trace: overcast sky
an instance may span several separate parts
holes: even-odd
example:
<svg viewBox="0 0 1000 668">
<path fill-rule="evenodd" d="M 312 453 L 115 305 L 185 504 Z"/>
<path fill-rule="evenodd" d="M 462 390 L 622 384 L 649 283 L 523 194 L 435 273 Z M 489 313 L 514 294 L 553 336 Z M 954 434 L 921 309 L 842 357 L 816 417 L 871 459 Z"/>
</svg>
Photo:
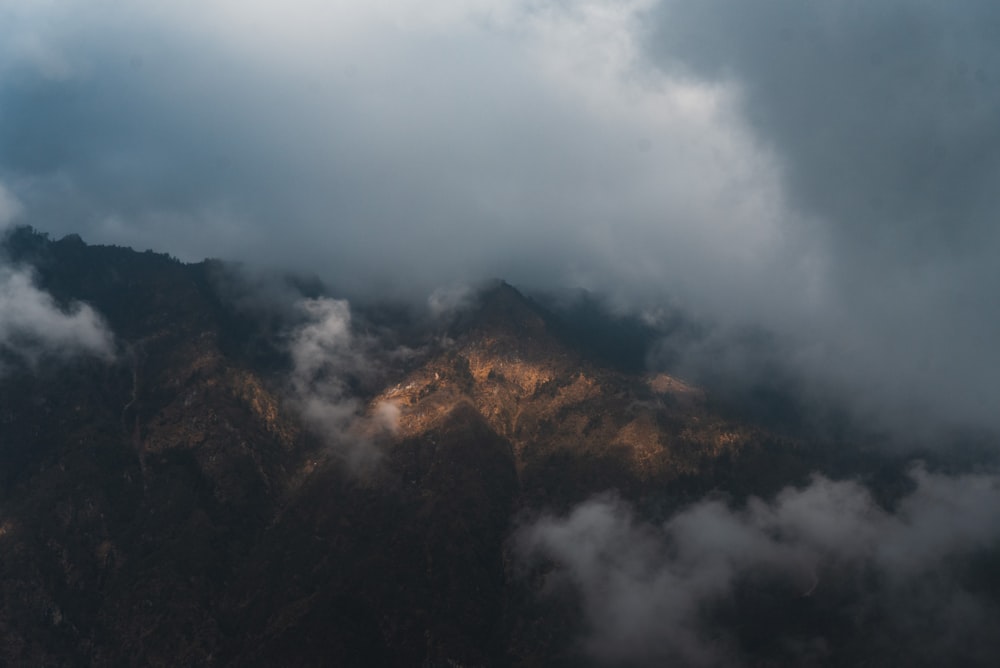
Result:
<svg viewBox="0 0 1000 668">
<path fill-rule="evenodd" d="M 640 310 L 670 301 L 726 328 L 755 324 L 776 332 L 786 359 L 809 377 L 857 396 L 859 408 L 900 423 L 919 415 L 940 423 L 999 427 L 1000 318 L 997 314 L 1000 183 L 1000 6 L 994 2 L 729 0 L 521 0 L 219 1 L 0 0 L 0 226 L 27 222 L 56 236 L 76 231 L 89 242 L 152 248 L 190 260 L 213 256 L 314 271 L 350 293 L 426 298 L 435 288 L 500 276 L 527 288 L 587 287 Z"/>
</svg>

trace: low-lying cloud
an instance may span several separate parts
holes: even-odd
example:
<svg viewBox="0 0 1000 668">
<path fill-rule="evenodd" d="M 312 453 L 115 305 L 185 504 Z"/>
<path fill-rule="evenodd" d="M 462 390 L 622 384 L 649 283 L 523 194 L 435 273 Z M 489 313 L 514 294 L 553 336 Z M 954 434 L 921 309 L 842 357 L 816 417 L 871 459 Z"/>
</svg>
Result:
<svg viewBox="0 0 1000 668">
<path fill-rule="evenodd" d="M 368 469 L 378 461 L 380 454 L 378 447 L 379 440 L 395 432 L 398 424 L 399 410 L 395 405 L 383 402 L 369 409 L 359 396 L 360 390 L 382 372 L 377 343 L 353 332 L 350 307 L 347 301 L 328 298 L 302 299 L 297 305 L 304 320 L 291 334 L 289 344 L 292 366 L 290 380 L 292 401 L 308 427 L 321 437 L 352 470 L 361 471 Z"/>
<path fill-rule="evenodd" d="M 35 285 L 30 270 L 12 268 L 0 264 L 0 352 L 4 357 L 33 365 L 46 357 L 63 358 L 84 354 L 110 360 L 114 355 L 113 337 L 100 315 L 87 304 L 75 303 L 64 309 L 57 305 L 52 296 Z M 0 374 L 4 368 L 0 362 Z"/>
<path fill-rule="evenodd" d="M 608 665 L 739 665 L 747 659 L 748 641 L 737 627 L 753 624 L 739 614 L 763 616 L 761 631 L 775 644 L 773 658 L 798 665 L 844 663 L 854 650 L 871 661 L 889 657 L 932 664 L 939 661 L 985 665 L 996 644 L 992 630 L 1000 620 L 1000 611 L 972 576 L 961 577 L 963 565 L 977 554 L 1000 549 L 1000 519 L 994 511 L 1000 501 L 1000 478 L 994 475 L 945 476 L 914 467 L 910 473 L 914 489 L 899 499 L 891 510 L 878 505 L 862 485 L 818 476 L 805 488 L 788 488 L 770 502 L 755 498 L 737 509 L 720 500 L 705 500 L 681 511 L 660 526 L 641 520 L 630 505 L 610 495 L 584 502 L 565 517 L 545 516 L 522 528 L 516 536 L 517 552 L 528 561 L 543 558 L 551 561 L 551 591 L 567 588 L 579 595 L 588 630 L 580 645 L 590 657 Z M 802 631 L 799 614 L 823 620 Z M 754 577 L 765 584 L 754 590 Z M 725 612 L 737 610 L 727 622 Z"/>
</svg>

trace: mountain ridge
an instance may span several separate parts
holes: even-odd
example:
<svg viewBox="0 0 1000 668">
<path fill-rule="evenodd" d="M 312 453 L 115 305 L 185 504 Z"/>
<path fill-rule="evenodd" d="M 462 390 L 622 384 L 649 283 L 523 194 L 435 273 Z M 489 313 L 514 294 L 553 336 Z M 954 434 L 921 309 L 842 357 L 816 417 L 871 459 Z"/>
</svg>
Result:
<svg viewBox="0 0 1000 668">
<path fill-rule="evenodd" d="M 116 353 L 111 361 L 82 355 L 14 365 L 0 374 L 0 662 L 12 665 L 412 665 L 588 665 L 575 640 L 585 629 L 575 602 L 545 596 L 553 566 L 527 566 L 518 555 L 517 530 L 542 514 L 563 513 L 609 491 L 658 521 L 712 493 L 771 495 L 818 469 L 859 455 L 807 442 L 801 433 L 726 415 L 707 391 L 674 376 L 615 366 L 566 332 L 565 319 L 502 281 L 488 285 L 460 309 L 432 322 L 391 310 L 344 320 L 345 307 L 318 289 L 298 297 L 328 306 L 324 322 L 291 305 L 246 310 L 220 283 L 223 262 L 187 264 L 153 253 L 87 245 L 75 236 L 53 241 L 28 229 L 7 235 L 7 257 L 32 266 L 36 282 L 65 308 L 85 301 L 101 313 L 115 337 Z M 305 339 L 326 358 L 305 377 L 288 350 Z M 375 453 L 371 467 L 353 468 L 340 450 L 346 438 Z M 310 398 L 337 416 L 333 422 L 311 422 L 303 407 Z"/>
</svg>

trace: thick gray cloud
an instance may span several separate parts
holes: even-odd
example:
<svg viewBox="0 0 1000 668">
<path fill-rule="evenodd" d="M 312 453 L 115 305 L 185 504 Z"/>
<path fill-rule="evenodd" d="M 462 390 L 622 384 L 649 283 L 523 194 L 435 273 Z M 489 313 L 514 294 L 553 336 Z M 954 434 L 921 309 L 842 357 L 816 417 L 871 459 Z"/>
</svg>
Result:
<svg viewBox="0 0 1000 668">
<path fill-rule="evenodd" d="M 641 3 L 585 2 L 570 10 L 555 3 L 435 1 L 419 12 L 387 0 L 365 7 L 300 0 L 289 5 L 152 3 L 111 13 L 76 5 L 13 4 L 8 64 L 0 86 L 6 117 L 0 137 L 4 169 L 36 221 L 57 233 L 76 229 L 89 240 L 158 247 L 191 260 L 208 254 L 316 269 L 347 289 L 427 294 L 441 285 L 499 275 L 524 284 L 577 283 L 622 292 L 647 289 L 650 277 L 694 281 L 702 256 L 712 253 L 722 274 L 758 272 L 754 249 L 766 254 L 773 231 L 776 188 L 737 120 L 728 118 L 723 89 L 645 78 L 631 30 Z M 719 248 L 723 235 L 737 243 Z"/>
<path fill-rule="evenodd" d="M 731 80 L 740 87 L 746 116 L 764 139 L 778 148 L 793 198 L 821 216 L 838 242 L 869 253 L 857 259 L 858 264 L 927 256 L 933 259 L 974 248 L 984 239 L 995 241 L 996 184 L 1000 175 L 1000 131 L 996 122 L 1000 101 L 1000 53 L 994 36 L 1000 27 L 1000 10 L 995 3 L 973 1 L 954 6 L 931 2 L 838 0 L 826 3 L 774 2 L 756 5 L 727 0 L 694 3 L 667 1 L 658 6 L 650 46 L 666 67 L 682 67 L 695 76 Z"/>
<path fill-rule="evenodd" d="M 859 409 L 894 425 L 970 424 L 998 427 L 992 369 L 1000 365 L 993 300 L 1000 278 L 993 259 L 1000 241 L 990 213 L 996 209 L 998 65 L 990 4 L 910 2 L 767 3 L 588 0 L 576 4 L 538 0 L 432 0 L 416 8 L 400 0 L 368 2 L 38 2 L 10 0 L 0 8 L 0 178 L 23 207 L 19 218 L 55 234 L 78 232 L 88 241 L 156 248 L 189 260 L 215 256 L 317 272 L 349 294 L 426 297 L 436 289 L 499 276 L 527 288 L 585 287 L 609 294 L 623 306 L 653 313 L 668 300 L 717 325 L 724 345 L 731 329 L 757 325 L 774 331 L 778 360 L 822 386 L 854 397 Z M 708 345 L 700 341 L 688 357 L 696 367 Z"/>
<path fill-rule="evenodd" d="M 854 626 L 845 638 L 797 637 L 794 620 L 772 619 L 765 628 L 768 638 L 787 638 L 784 660 L 800 665 L 808 663 L 803 647 L 820 666 L 844 661 L 848 643 L 859 644 L 866 660 L 877 660 L 880 643 L 897 644 L 896 660 L 908 656 L 933 663 L 939 658 L 975 662 L 986 657 L 999 613 L 973 582 L 956 579 L 956 559 L 998 547 L 1000 519 L 994 511 L 1000 499 L 1000 480 L 994 475 L 944 476 L 915 468 L 910 472 L 916 489 L 900 499 L 891 512 L 875 503 L 867 490 L 856 483 L 817 477 L 805 488 L 788 488 L 769 503 L 753 497 L 743 508 L 733 508 L 719 500 L 706 500 L 676 514 L 660 527 L 640 520 L 628 504 L 607 495 L 582 504 L 565 517 L 545 516 L 522 528 L 515 539 L 519 555 L 528 560 L 542 556 L 555 564 L 549 575 L 554 590 L 568 586 L 579 594 L 589 629 L 582 647 L 603 665 L 662 665 L 669 660 L 684 665 L 739 665 L 744 658 L 733 627 L 711 616 L 712 611 L 731 602 L 741 582 L 762 574 L 772 579 L 764 591 L 782 596 L 781 611 L 793 608 L 798 600 L 814 596 L 818 608 L 849 619 Z M 840 622 L 831 616 L 808 633 L 833 634 Z M 934 630 L 931 638 L 920 637 L 919 625 L 929 623 Z M 926 651 L 942 651 L 944 655 L 921 655 Z M 775 613 L 765 607 L 755 614 Z"/>
<path fill-rule="evenodd" d="M 811 222 L 800 225 L 821 259 L 816 268 L 826 288 L 818 295 L 812 347 L 800 348 L 801 364 L 813 364 L 825 375 L 864 395 L 874 410 L 892 409 L 915 420 L 921 412 L 962 422 L 992 423 L 998 396 L 991 371 L 1000 361 L 1000 323 L 995 306 L 1000 283 L 1000 229 L 995 222 L 1000 203 L 1000 48 L 995 37 L 1000 26 L 1000 9 L 991 2 L 942 3 L 900 0 L 748 3 L 725 0 L 690 2 L 666 0 L 648 14 L 647 51 L 659 66 L 675 75 L 730 84 L 739 90 L 739 106 L 759 141 L 774 151 L 789 202 Z"/>
</svg>

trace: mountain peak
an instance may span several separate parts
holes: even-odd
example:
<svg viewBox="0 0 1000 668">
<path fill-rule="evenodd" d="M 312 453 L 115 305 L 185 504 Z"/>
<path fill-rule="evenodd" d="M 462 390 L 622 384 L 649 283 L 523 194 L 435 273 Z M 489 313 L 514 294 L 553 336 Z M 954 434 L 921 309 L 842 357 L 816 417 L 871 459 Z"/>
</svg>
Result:
<svg viewBox="0 0 1000 668">
<path fill-rule="evenodd" d="M 545 311 L 537 304 L 504 280 L 496 280 L 479 293 L 477 303 L 472 312 L 471 330 L 505 332 L 519 337 L 544 334 L 546 327 Z"/>
<path fill-rule="evenodd" d="M 387 317 L 351 351 L 353 365 L 375 368 L 362 391 L 350 383 L 355 368 L 318 344 L 316 355 L 329 354 L 330 380 L 295 393 L 284 367 L 238 343 L 246 329 L 269 350 L 287 350 L 287 331 L 232 316 L 210 266 L 185 264 L 164 256 L 15 231 L 12 245 L 34 264 L 38 285 L 66 305 L 85 302 L 100 312 L 123 352 L 112 362 L 14 370 L 0 380 L 0 647 L 0 665 L 59 665 L 73 663 L 205 664 L 210 656 L 224 657 L 218 664 L 505 665 L 509 656 L 525 656 L 524 665 L 550 665 L 564 646 L 540 639 L 571 610 L 535 616 L 536 583 L 517 578 L 505 547 L 520 510 L 566 509 L 607 489 L 661 507 L 740 475 L 754 481 L 760 473 L 794 469 L 772 456 L 790 451 L 767 431 L 719 415 L 700 390 L 668 376 L 647 377 L 590 354 L 575 330 L 616 332 L 595 308 L 574 319 L 547 308 L 500 279 L 482 288 L 469 308 L 456 312 L 449 337 L 421 333 L 434 342 L 422 352 L 401 356 L 395 343 L 401 321 Z M 362 476 L 346 471 L 328 434 L 378 449 L 378 467 Z"/>
</svg>

